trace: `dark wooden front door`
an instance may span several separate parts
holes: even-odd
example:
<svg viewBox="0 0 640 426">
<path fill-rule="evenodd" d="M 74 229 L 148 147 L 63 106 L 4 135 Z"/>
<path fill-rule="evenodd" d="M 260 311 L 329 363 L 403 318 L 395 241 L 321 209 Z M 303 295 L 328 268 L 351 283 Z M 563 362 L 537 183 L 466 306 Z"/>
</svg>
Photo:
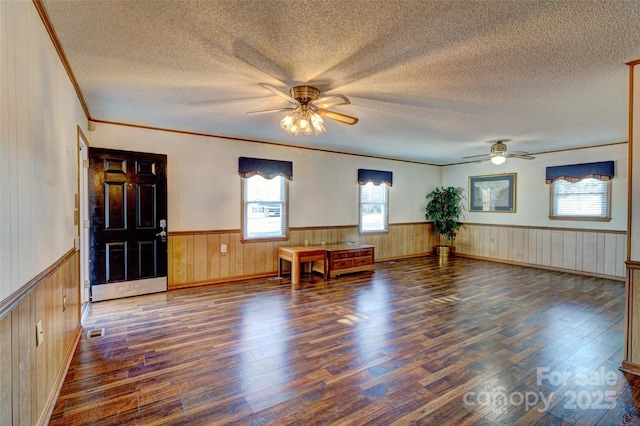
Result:
<svg viewBox="0 0 640 426">
<path fill-rule="evenodd" d="M 90 252 L 90 277 L 92 301 L 96 301 L 163 291 L 167 289 L 167 256 L 166 229 L 167 223 L 166 170 L 167 156 L 163 155 L 96 148 L 89 148 Z"/>
</svg>

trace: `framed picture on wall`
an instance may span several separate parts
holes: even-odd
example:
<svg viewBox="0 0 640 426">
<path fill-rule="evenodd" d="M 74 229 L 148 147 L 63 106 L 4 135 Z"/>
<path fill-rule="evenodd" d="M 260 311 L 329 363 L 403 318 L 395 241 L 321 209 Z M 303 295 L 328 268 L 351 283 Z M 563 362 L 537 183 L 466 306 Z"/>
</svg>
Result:
<svg viewBox="0 0 640 426">
<path fill-rule="evenodd" d="M 514 213 L 516 210 L 516 173 L 507 174 L 476 176 L 469 177 L 469 206 L 468 210 L 471 212 L 505 212 Z"/>
</svg>

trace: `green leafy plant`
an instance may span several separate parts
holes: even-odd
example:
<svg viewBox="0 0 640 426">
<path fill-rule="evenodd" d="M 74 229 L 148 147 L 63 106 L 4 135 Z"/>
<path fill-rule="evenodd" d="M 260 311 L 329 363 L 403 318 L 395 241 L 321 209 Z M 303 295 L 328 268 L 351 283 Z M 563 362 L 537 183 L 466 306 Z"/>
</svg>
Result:
<svg viewBox="0 0 640 426">
<path fill-rule="evenodd" d="M 434 230 L 432 234 L 444 236 L 449 244 L 455 236 L 456 231 L 461 227 L 460 218 L 463 214 L 464 208 L 462 201 L 464 199 L 463 192 L 463 188 L 449 187 L 436 187 L 433 191 L 426 196 L 428 201 L 426 207 L 426 219 L 432 221 Z"/>
</svg>

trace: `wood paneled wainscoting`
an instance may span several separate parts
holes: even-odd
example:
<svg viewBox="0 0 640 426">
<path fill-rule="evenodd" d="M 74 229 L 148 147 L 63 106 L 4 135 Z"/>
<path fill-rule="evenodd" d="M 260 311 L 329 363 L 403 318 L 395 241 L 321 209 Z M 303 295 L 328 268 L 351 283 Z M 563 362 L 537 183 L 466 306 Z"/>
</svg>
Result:
<svg viewBox="0 0 640 426">
<path fill-rule="evenodd" d="M 360 235 L 357 226 L 290 228 L 289 239 L 285 241 L 269 242 L 242 242 L 240 230 L 225 230 L 170 232 L 168 241 L 169 261 L 168 285 L 170 289 L 263 276 L 277 276 L 278 247 L 310 244 L 333 243 L 349 241 L 375 245 L 376 261 L 422 256 L 431 253 L 436 242 L 432 234 L 432 224 L 426 223 L 390 224 L 388 233 Z M 227 245 L 227 252 L 223 255 L 220 249 L 222 244 Z"/>
<path fill-rule="evenodd" d="M 640 262 L 632 261 L 626 263 L 627 272 L 626 293 L 626 306 L 625 341 L 624 356 L 621 368 L 625 371 L 630 372 L 636 375 L 640 375 L 640 317 L 634 307 L 640 305 Z"/>
<path fill-rule="evenodd" d="M 455 241 L 456 253 L 464 256 L 542 268 L 583 274 L 621 280 L 625 278 L 626 245 L 627 239 L 625 231 L 617 231 L 497 225 L 466 223 L 460 230 Z"/>
<path fill-rule="evenodd" d="M 27 425 L 46 424 L 58 394 L 81 333 L 79 295 L 79 252 L 73 248 L 54 264 L 26 284 L 16 293 L 3 301 L 0 305 L 0 414 L 0 425 Z M 36 324 L 42 322 L 42 342 L 37 344 Z"/>
</svg>

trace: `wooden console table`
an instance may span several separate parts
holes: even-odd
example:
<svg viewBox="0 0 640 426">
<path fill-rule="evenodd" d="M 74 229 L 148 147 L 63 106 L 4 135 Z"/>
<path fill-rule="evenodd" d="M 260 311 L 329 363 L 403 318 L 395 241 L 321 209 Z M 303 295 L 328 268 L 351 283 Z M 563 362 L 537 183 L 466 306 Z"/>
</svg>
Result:
<svg viewBox="0 0 640 426">
<path fill-rule="evenodd" d="M 324 270 L 324 276 L 330 278 L 334 278 L 339 275 L 350 273 L 368 271 L 372 272 L 375 271 L 375 253 L 374 255 L 375 246 L 367 244 L 349 244 L 339 243 L 337 244 L 328 244 L 324 246 L 326 253 L 326 257 L 322 264 L 318 263 L 314 265 L 316 271 L 321 272 L 320 267 Z"/>
<path fill-rule="evenodd" d="M 375 272 L 375 263 L 374 246 L 366 244 L 327 244 L 319 246 L 302 246 L 280 247 L 278 251 L 278 276 L 281 276 L 282 266 L 282 260 L 289 261 L 291 265 L 291 277 L 292 289 L 299 289 L 301 263 L 311 262 L 311 270 L 322 273 L 325 278 L 334 278 L 339 275 L 356 272 L 368 271 Z"/>
</svg>

